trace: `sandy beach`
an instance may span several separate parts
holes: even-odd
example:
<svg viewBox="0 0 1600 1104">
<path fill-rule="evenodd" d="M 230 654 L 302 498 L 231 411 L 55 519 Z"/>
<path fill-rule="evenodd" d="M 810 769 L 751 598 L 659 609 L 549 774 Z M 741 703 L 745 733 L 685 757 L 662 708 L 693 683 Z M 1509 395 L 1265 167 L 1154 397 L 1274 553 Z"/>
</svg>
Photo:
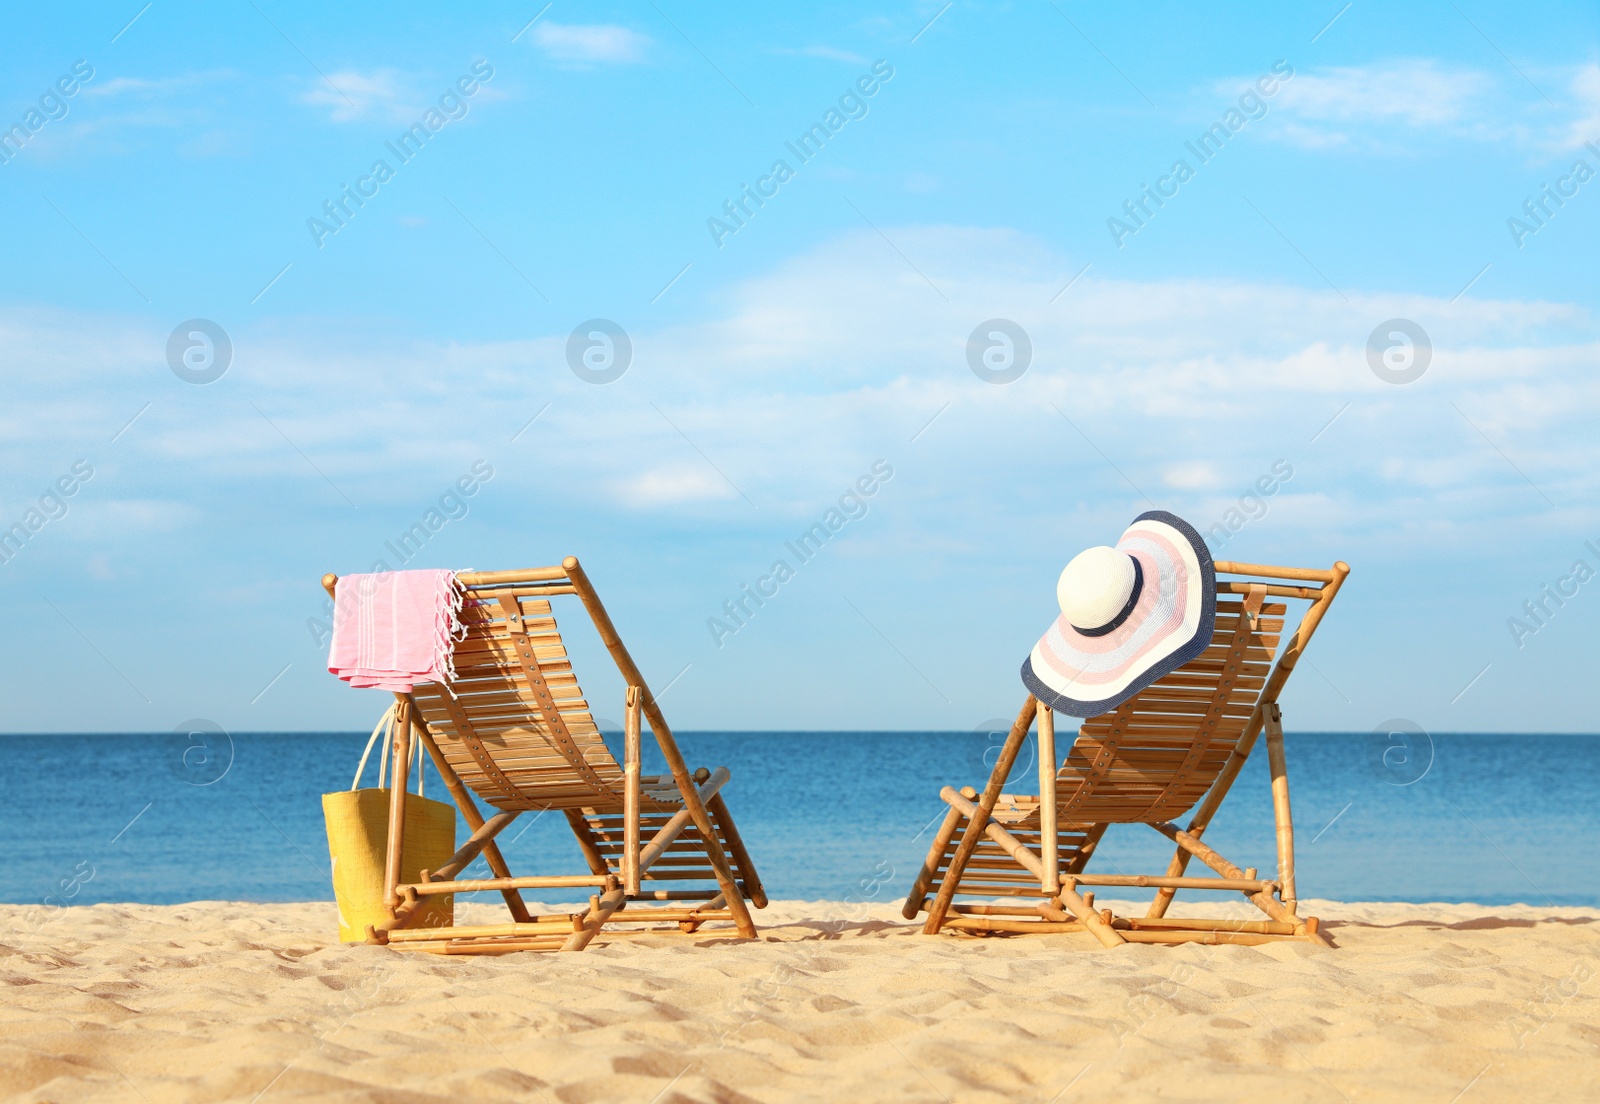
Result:
<svg viewBox="0 0 1600 1104">
<path fill-rule="evenodd" d="M 1099 948 L 1088 935 L 1018 937 L 922 936 L 890 906 L 786 901 L 763 912 L 761 941 L 741 944 L 716 931 L 617 937 L 582 954 L 451 958 L 332 944 L 330 904 L 99 905 L 65 910 L 0 907 L 6 1000 L 0 1012 L 0 1082 L 7 1098 L 27 1101 L 442 1100 L 656 1101 L 949 1100 L 969 1101 L 1176 1100 L 1594 1100 L 1600 1078 L 1600 911 L 1581 909 L 1308 902 L 1338 946 L 1328 951 L 1301 944 Z M 459 909 L 461 922 L 491 920 L 499 910 L 475 903 Z"/>
</svg>

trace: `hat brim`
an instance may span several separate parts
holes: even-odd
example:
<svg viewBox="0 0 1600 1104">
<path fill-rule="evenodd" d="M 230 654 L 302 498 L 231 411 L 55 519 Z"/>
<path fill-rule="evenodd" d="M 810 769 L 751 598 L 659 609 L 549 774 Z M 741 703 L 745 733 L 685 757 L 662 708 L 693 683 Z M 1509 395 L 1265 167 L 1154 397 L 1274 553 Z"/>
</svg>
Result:
<svg viewBox="0 0 1600 1104">
<path fill-rule="evenodd" d="M 1103 635 L 1082 634 L 1062 614 L 1040 639 L 1021 668 L 1023 681 L 1038 700 L 1059 712 L 1076 717 L 1092 717 L 1116 708 L 1156 681 L 1198 656 L 1211 642 L 1215 619 L 1216 587 L 1214 562 L 1202 536 L 1188 523 L 1170 512 L 1157 510 L 1140 514 L 1118 540 L 1117 549 L 1137 559 L 1144 577 L 1139 597 L 1124 622 Z"/>
</svg>

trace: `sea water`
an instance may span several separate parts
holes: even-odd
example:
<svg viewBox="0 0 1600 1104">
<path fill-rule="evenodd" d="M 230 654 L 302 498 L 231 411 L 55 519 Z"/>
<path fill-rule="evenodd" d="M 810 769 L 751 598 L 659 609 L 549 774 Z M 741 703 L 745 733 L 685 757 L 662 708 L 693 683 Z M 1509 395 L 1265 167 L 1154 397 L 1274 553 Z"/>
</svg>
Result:
<svg viewBox="0 0 1600 1104">
<path fill-rule="evenodd" d="M 194 900 L 290 901 L 332 899 L 320 794 L 349 787 L 367 733 L 215 733 L 209 739 L 166 734 L 0 735 L 7 766 L 0 778 L 0 837 L 9 860 L 0 899 L 9 903 L 180 902 Z M 1287 739 L 1301 896 L 1351 900 L 1600 906 L 1600 806 L 1595 799 L 1600 737 L 1577 735 L 1418 735 L 1402 738 L 1333 733 L 1290 733 Z M 917 872 L 945 807 L 936 796 L 943 785 L 983 787 L 1003 734 L 934 732 L 681 732 L 677 736 L 690 767 L 726 765 L 733 777 L 723 792 L 771 897 L 898 902 Z M 1275 867 L 1274 827 L 1264 747 L 1258 747 L 1205 836 L 1225 856 L 1270 878 Z M 528 813 L 499 838 L 509 864 L 519 875 L 586 871 L 563 817 Z M 1115 873 L 1163 873 L 1172 845 L 1145 826 L 1127 824 L 1107 832 L 1090 870 Z M 1016 792 L 1037 793 L 1031 737 L 1009 787 Z M 647 732 L 645 771 L 665 770 Z M 449 799 L 430 767 L 428 795 Z"/>
</svg>

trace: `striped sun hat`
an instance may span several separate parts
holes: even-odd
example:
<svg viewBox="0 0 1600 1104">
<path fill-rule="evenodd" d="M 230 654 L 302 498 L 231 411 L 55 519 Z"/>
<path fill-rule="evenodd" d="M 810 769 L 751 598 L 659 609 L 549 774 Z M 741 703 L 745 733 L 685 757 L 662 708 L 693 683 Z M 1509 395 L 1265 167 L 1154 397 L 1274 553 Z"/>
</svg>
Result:
<svg viewBox="0 0 1600 1104">
<path fill-rule="evenodd" d="M 1041 702 L 1069 716 L 1090 717 L 1109 711 L 1201 653 L 1211 642 L 1215 612 L 1215 566 L 1202 536 L 1184 520 L 1166 511 L 1149 511 L 1137 517 L 1113 547 L 1099 546 L 1080 553 L 1063 569 L 1056 592 L 1062 613 L 1034 647 L 1021 672 L 1025 685 Z"/>
</svg>

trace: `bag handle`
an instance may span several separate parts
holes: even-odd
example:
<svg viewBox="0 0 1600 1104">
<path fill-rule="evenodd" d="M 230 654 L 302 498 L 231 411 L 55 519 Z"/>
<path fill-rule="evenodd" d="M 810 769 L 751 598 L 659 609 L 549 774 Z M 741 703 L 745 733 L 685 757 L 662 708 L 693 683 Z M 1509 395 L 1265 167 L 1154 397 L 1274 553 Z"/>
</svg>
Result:
<svg viewBox="0 0 1600 1104">
<path fill-rule="evenodd" d="M 357 768 L 350 790 L 353 791 L 359 788 L 360 780 L 365 769 L 374 746 L 377 742 L 380 735 L 392 727 L 394 708 L 392 703 L 379 719 L 367 743 Z M 379 771 L 380 769 L 379 788 L 383 788 L 385 783 L 387 755 L 380 755 Z"/>
<path fill-rule="evenodd" d="M 385 735 L 385 748 L 391 745 L 396 706 L 392 703 L 380 717 L 365 747 L 350 788 L 351 792 L 357 790 L 371 754 L 381 735 Z M 378 788 L 385 788 L 389 755 L 380 752 Z M 424 786 L 423 755 L 415 755 L 417 762 L 417 795 L 424 796 Z"/>
</svg>

